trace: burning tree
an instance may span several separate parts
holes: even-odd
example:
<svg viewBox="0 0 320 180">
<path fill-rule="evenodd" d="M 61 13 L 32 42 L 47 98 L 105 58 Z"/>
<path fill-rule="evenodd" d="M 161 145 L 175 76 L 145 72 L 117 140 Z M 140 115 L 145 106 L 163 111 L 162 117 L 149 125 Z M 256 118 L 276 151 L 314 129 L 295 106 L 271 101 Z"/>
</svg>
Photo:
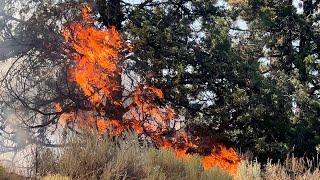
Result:
<svg viewBox="0 0 320 180">
<path fill-rule="evenodd" d="M 84 130 L 90 127 L 96 127 L 100 134 L 108 133 L 112 135 L 120 135 L 123 131 L 131 129 L 140 134 L 144 135 L 148 138 L 158 147 L 169 148 L 175 150 L 178 156 L 185 157 L 192 153 L 199 153 L 204 156 L 203 161 L 204 167 L 208 169 L 215 166 L 219 166 L 227 171 L 234 173 L 240 160 L 235 151 L 218 144 L 211 139 L 203 140 L 199 137 L 192 137 L 185 133 L 175 132 L 173 128 L 170 128 L 170 121 L 175 121 L 175 113 L 173 109 L 168 106 L 161 106 L 156 102 L 160 102 L 165 97 L 160 89 L 140 84 L 136 85 L 133 89 L 124 95 L 124 89 L 121 82 L 123 73 L 125 68 L 121 52 L 129 47 L 122 41 L 121 36 L 114 27 L 98 29 L 94 26 L 94 20 L 90 17 L 91 8 L 85 4 L 82 10 L 83 21 L 71 23 L 65 27 L 63 33 L 68 48 L 65 50 L 72 60 L 72 62 L 68 70 L 68 80 L 77 84 L 87 100 L 83 105 L 83 109 L 69 109 L 66 111 L 61 102 L 57 102 L 55 109 L 60 115 L 59 121 L 64 124 L 73 122 Z M 200 148 L 204 148 L 203 152 L 199 151 Z"/>
<path fill-rule="evenodd" d="M 11 64 L 1 80 L 1 101 L 2 109 L 1 118 L 2 136 L 10 140 L 19 139 L 20 145 L 8 149 L 16 149 L 32 143 L 48 146 L 57 146 L 49 136 L 61 124 L 72 131 L 82 131 L 86 129 L 96 129 L 102 134 L 117 135 L 126 130 L 131 129 L 150 140 L 157 147 L 167 147 L 175 150 L 180 157 L 186 157 L 192 153 L 202 154 L 205 167 L 212 167 L 211 159 L 223 157 L 224 152 L 229 152 L 221 144 L 251 151 L 264 161 L 270 156 L 274 159 L 282 158 L 293 152 L 300 155 L 309 154 L 316 154 L 316 146 L 319 142 L 319 97 L 318 36 L 316 19 L 318 2 L 313 3 L 309 0 L 303 5 L 303 16 L 297 14 L 290 2 L 271 1 L 254 3 L 250 1 L 226 1 L 231 5 L 226 8 L 210 0 L 189 1 L 183 0 L 148 0 L 137 3 L 113 0 L 98 0 L 90 1 L 90 5 L 84 8 L 76 1 L 42 2 L 37 1 L 5 0 L 5 6 L 0 6 L 0 59 L 4 59 Z M 246 30 L 236 26 L 239 18 L 245 20 L 250 25 Z M 185 123 L 182 129 L 176 130 L 171 124 L 183 118 Z M 5 129 L 9 124 L 23 131 L 22 133 Z M 17 7 L 22 7 L 21 18 L 14 16 Z M 21 135 L 28 134 L 28 138 L 21 141 Z M 295 47 L 292 42 L 299 42 L 300 47 Z M 81 10 L 84 17 L 79 16 Z M 267 54 L 264 47 L 269 48 Z"/>
</svg>

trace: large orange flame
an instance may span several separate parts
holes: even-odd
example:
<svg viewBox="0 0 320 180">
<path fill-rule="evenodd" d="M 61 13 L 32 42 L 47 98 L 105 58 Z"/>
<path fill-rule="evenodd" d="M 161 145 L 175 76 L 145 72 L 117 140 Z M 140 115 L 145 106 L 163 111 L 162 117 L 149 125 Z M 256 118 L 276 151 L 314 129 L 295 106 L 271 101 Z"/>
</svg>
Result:
<svg viewBox="0 0 320 180">
<path fill-rule="evenodd" d="M 76 82 L 86 96 L 88 96 L 92 103 L 95 104 L 101 103 L 103 98 L 108 98 L 112 101 L 112 93 L 120 89 L 120 83 L 117 78 L 121 73 L 121 69 L 119 66 L 119 51 L 122 47 L 122 43 L 120 35 L 114 27 L 101 30 L 93 27 L 91 23 L 87 23 L 92 21 L 89 15 L 90 9 L 87 5 L 83 11 L 83 16 L 86 23 L 74 22 L 70 24 L 63 32 L 65 39 L 74 51 L 72 55 L 74 62 L 74 66 L 69 70 L 72 80 Z"/>
<path fill-rule="evenodd" d="M 73 22 L 64 28 L 63 35 L 68 47 L 67 54 L 72 58 L 72 65 L 69 69 L 70 76 L 69 80 L 77 84 L 92 106 L 92 110 L 78 110 L 66 112 L 60 103 L 55 104 L 55 111 L 61 114 L 59 121 L 62 125 L 66 125 L 72 122 L 76 123 L 79 128 L 86 129 L 96 127 L 100 134 L 108 133 L 111 135 L 116 136 L 129 129 L 135 130 L 139 134 L 145 134 L 150 138 L 156 146 L 173 150 L 175 151 L 177 156 L 183 158 L 190 156 L 191 149 L 197 149 L 196 153 L 203 155 L 202 160 L 204 169 L 208 169 L 217 166 L 227 171 L 231 174 L 235 174 L 239 163 L 240 159 L 235 151 L 217 143 L 191 140 L 198 138 L 193 138 L 184 131 L 175 132 L 172 137 L 166 137 L 164 134 L 170 130 L 169 124 L 175 117 L 175 113 L 173 109 L 169 107 L 159 107 L 154 101 L 163 99 L 164 95 L 160 89 L 143 85 L 139 85 L 134 89 L 129 97 L 121 98 L 114 96 L 121 93 L 121 74 L 123 69 L 120 52 L 124 49 L 124 44 L 118 31 L 113 27 L 103 29 L 99 29 L 94 26 L 94 21 L 91 17 L 91 8 L 86 4 L 82 10 L 83 21 L 77 22 Z M 107 114 L 117 110 L 121 111 L 126 110 L 122 117 L 118 119 L 107 118 Z M 102 110 L 99 107 L 104 105 L 108 102 L 113 107 Z M 200 149 L 205 146 L 209 148 L 210 153 L 201 153 Z M 124 103 L 127 98 L 132 100 L 131 104 Z M 98 110 L 100 113 L 93 113 Z"/>
</svg>

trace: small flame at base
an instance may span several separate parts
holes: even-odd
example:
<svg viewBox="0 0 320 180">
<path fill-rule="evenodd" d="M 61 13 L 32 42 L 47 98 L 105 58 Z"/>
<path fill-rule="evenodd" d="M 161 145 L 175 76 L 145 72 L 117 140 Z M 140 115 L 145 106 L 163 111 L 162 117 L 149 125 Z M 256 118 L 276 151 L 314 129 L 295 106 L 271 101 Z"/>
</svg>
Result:
<svg viewBox="0 0 320 180">
<path fill-rule="evenodd" d="M 220 150 L 217 154 L 217 152 L 210 152 L 212 153 L 208 156 L 204 156 L 202 160 L 202 163 L 205 170 L 206 170 L 210 169 L 214 167 L 218 167 L 228 172 L 232 175 L 235 175 L 238 168 L 238 166 L 241 160 L 238 155 L 234 150 L 235 149 L 229 148 L 229 149 L 222 145 L 218 145 L 218 146 Z"/>
</svg>

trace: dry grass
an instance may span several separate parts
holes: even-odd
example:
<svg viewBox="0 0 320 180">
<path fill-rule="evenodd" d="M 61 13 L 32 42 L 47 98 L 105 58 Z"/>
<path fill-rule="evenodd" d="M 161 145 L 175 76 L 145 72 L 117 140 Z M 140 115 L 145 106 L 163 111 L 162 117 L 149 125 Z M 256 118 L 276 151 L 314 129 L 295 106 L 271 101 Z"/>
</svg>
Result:
<svg viewBox="0 0 320 180">
<path fill-rule="evenodd" d="M 193 180 L 210 180 L 214 179 L 219 180 L 223 180 L 232 179 L 227 173 L 219 169 L 213 169 L 209 171 L 205 171 L 203 168 L 199 157 L 191 157 L 187 159 L 181 159 L 177 158 L 173 152 L 165 150 L 159 150 L 151 149 L 146 155 L 144 168 L 147 175 L 147 179 L 170 179 L 174 180 L 178 179 Z"/>
<path fill-rule="evenodd" d="M 255 161 L 242 161 L 239 166 L 236 174 L 235 179 L 240 180 L 262 180 L 262 178 L 261 165 Z"/>
<path fill-rule="evenodd" d="M 241 165 L 240 165 L 235 179 L 242 180 L 258 180 L 262 179 L 269 180 L 320 180 L 320 172 L 318 164 L 314 161 L 310 160 L 304 158 L 288 157 L 283 164 L 277 163 L 272 163 L 271 159 L 267 163 L 263 169 L 261 164 L 255 161 L 253 162 L 246 161 L 242 161 Z"/>
<path fill-rule="evenodd" d="M 20 180 L 24 179 L 23 177 L 17 174 L 9 172 L 2 166 L 0 166 L 0 180 Z"/>
<path fill-rule="evenodd" d="M 62 175 L 57 174 L 55 175 L 48 175 L 45 177 L 41 179 L 44 180 L 70 180 L 72 179 L 66 176 L 62 176 Z"/>
<path fill-rule="evenodd" d="M 94 135 L 90 135 L 80 138 L 69 138 L 70 146 L 64 148 L 58 153 L 53 153 L 47 149 L 40 155 L 38 160 L 39 176 L 45 177 L 51 174 L 58 174 L 64 177 L 68 177 L 72 179 L 99 179 L 110 180 L 135 179 L 158 180 L 173 180 L 177 179 L 188 180 L 210 180 L 214 179 L 221 180 L 233 179 L 225 172 L 219 169 L 213 169 L 210 171 L 204 171 L 199 157 L 194 157 L 187 160 L 183 160 L 177 157 L 173 152 L 165 150 L 158 150 L 147 146 L 139 141 L 137 136 L 132 133 L 128 133 L 119 140 L 114 140 L 99 138 Z M 53 176 L 47 177 L 53 179 Z"/>
<path fill-rule="evenodd" d="M 141 179 L 143 174 L 142 169 L 142 154 L 145 150 L 145 147 L 140 145 L 137 137 L 133 134 L 127 134 L 125 141 L 118 141 L 118 144 L 112 143 L 114 142 L 107 138 L 100 138 L 96 135 L 87 135 L 81 138 L 70 138 L 69 143 L 70 145 L 64 148 L 50 161 L 46 161 L 48 152 L 46 151 L 37 162 L 39 162 L 39 168 L 40 176 L 43 176 L 47 173 L 58 173 L 62 175 L 70 177 L 73 179 L 126 179 L 130 177 L 137 179 Z"/>
<path fill-rule="evenodd" d="M 204 170 L 201 163 L 200 157 L 194 156 L 187 159 L 177 158 L 173 152 L 166 150 L 148 147 L 145 143 L 141 142 L 135 134 L 131 133 L 127 133 L 126 135 L 116 140 L 112 140 L 107 138 L 99 138 L 95 135 L 89 135 L 78 138 L 71 138 L 68 140 L 70 145 L 54 153 L 49 150 L 43 151 L 37 160 L 38 164 L 38 175 L 42 177 L 48 176 L 44 179 L 57 179 L 61 178 L 68 179 L 97 179 L 110 180 L 135 179 L 158 180 L 173 180 L 177 179 L 186 180 L 230 180 L 232 179 L 241 180 L 316 180 L 320 179 L 320 173 L 319 168 L 314 161 L 308 160 L 301 158 L 288 158 L 283 164 L 270 162 L 263 165 L 255 161 L 243 160 L 239 166 L 237 173 L 233 178 L 222 170 L 217 168 L 209 171 Z"/>
</svg>

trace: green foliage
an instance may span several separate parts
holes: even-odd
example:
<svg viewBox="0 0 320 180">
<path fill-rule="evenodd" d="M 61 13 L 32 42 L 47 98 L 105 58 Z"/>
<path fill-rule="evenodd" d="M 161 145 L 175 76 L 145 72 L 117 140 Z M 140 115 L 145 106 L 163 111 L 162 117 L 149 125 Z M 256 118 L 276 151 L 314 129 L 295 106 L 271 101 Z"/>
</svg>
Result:
<svg viewBox="0 0 320 180">
<path fill-rule="evenodd" d="M 262 87 L 267 94 L 265 95 L 271 96 L 271 100 L 265 104 L 263 98 L 258 101 L 265 106 L 268 114 L 262 115 L 262 117 L 267 124 L 266 128 L 270 130 L 260 137 L 255 152 L 261 155 L 266 153 L 264 159 L 271 154 L 274 157 L 283 159 L 287 153 L 294 153 L 299 156 L 316 154 L 316 146 L 319 142 L 316 137 L 319 132 L 319 118 L 314 117 L 319 115 L 318 109 L 311 105 L 311 103 L 319 102 L 319 91 L 317 79 L 318 77 L 318 70 L 315 64 L 318 52 L 317 47 L 313 40 L 318 37 L 317 33 L 313 30 L 317 25 L 312 25 L 313 19 L 308 18 L 315 12 L 315 5 L 310 1 L 305 1 L 302 7 L 302 14 L 299 14 L 296 9 L 292 5 L 292 1 L 255 1 L 253 0 L 248 3 L 247 7 L 243 8 L 253 13 L 241 14 L 240 12 L 240 17 L 246 19 L 249 26 L 249 30 L 256 34 L 264 37 L 253 37 L 250 41 L 256 42 L 260 41 L 261 45 L 266 47 L 268 52 L 263 56 L 270 59 L 269 70 Z M 264 123 L 259 123 L 256 130 L 258 135 L 260 130 Z M 278 156 L 273 155 L 278 154 Z"/>
<path fill-rule="evenodd" d="M 315 146 L 320 143 L 317 137 L 319 133 L 319 65 L 317 43 L 318 32 L 312 30 L 318 25 L 312 24 L 313 20 L 310 15 L 315 11 L 315 5 L 308 6 L 309 1 L 304 3 L 302 14 L 298 14 L 291 1 L 262 1 L 258 0 L 238 1 L 230 1 L 231 7 L 230 11 L 223 8 L 209 5 L 207 0 L 185 2 L 174 1 L 170 4 L 165 4 L 144 9 L 140 8 L 133 9 L 125 30 L 130 36 L 135 47 L 133 59 L 141 74 L 153 72 L 153 76 L 143 75 L 148 83 L 163 88 L 166 95 L 165 99 L 183 113 L 187 120 L 187 128 L 193 132 L 209 134 L 220 137 L 243 151 L 251 151 L 264 161 L 269 157 L 284 159 L 288 153 L 294 153 L 298 155 L 315 155 L 316 151 Z M 248 25 L 248 30 L 233 32 L 232 21 L 238 18 L 245 20 Z M 264 70 L 259 69 L 264 65 Z"/>
</svg>

